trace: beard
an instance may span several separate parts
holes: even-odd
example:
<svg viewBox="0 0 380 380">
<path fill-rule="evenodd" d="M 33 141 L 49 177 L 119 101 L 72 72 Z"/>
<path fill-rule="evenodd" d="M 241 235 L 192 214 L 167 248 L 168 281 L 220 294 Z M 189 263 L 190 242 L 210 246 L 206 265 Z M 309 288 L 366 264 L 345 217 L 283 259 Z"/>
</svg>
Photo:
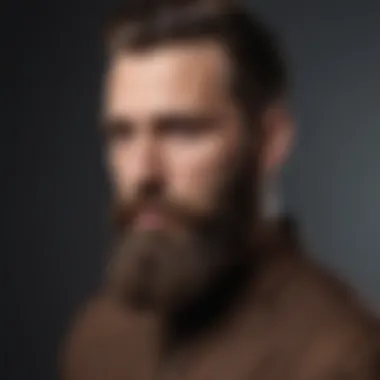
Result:
<svg viewBox="0 0 380 380">
<path fill-rule="evenodd" d="M 257 214 L 255 204 L 256 199 L 253 175 L 252 161 L 244 159 L 237 169 L 233 171 L 218 190 L 215 211 L 210 215 L 204 216 L 196 215 L 179 202 L 166 199 L 159 190 L 142 191 L 138 201 L 132 204 L 116 203 L 114 221 L 116 236 L 113 253 L 108 272 L 108 286 L 112 293 L 128 306 L 139 309 L 152 309 L 164 312 L 171 312 L 179 310 L 204 294 L 206 290 L 212 287 L 230 271 L 240 265 L 246 265 L 249 260 L 248 235 Z M 147 204 L 152 204 L 160 209 L 181 227 L 179 231 L 131 231 L 131 222 L 138 211 Z"/>
<path fill-rule="evenodd" d="M 111 277 L 114 288 L 124 302 L 135 308 L 142 309 L 156 309 L 169 310 L 197 296 L 207 285 L 212 279 L 213 274 L 221 271 L 222 261 L 222 255 L 215 255 L 217 250 L 206 246 L 205 242 L 195 236 L 190 236 L 185 239 L 178 239 L 161 232 L 131 233 L 119 243 L 116 249 Z"/>
</svg>

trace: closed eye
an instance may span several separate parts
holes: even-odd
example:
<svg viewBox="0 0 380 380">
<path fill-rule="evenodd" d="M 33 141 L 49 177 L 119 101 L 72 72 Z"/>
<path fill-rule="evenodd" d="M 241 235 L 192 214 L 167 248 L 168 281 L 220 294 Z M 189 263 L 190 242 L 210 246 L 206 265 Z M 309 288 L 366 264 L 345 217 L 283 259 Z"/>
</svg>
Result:
<svg viewBox="0 0 380 380">
<path fill-rule="evenodd" d="M 130 139 L 133 132 L 131 123 L 126 120 L 109 120 L 104 122 L 101 126 L 101 131 L 107 142 L 111 142 Z"/>
<path fill-rule="evenodd" d="M 214 119 L 209 117 L 184 117 L 179 116 L 173 117 L 163 118 L 159 120 L 157 127 L 159 134 L 170 137 L 170 136 L 190 139 L 199 137 L 212 129 L 216 124 Z"/>
</svg>

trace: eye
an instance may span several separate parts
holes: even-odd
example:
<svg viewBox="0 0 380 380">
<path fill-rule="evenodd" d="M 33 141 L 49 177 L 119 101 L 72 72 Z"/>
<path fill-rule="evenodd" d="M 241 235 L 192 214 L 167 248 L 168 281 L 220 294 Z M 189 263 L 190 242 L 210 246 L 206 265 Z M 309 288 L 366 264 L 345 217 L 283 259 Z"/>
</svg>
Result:
<svg viewBox="0 0 380 380">
<path fill-rule="evenodd" d="M 161 121 L 159 129 L 161 134 L 163 134 L 169 137 L 192 139 L 199 137 L 207 131 L 210 125 L 206 119 L 195 118 L 185 117 L 178 117 Z"/>
<path fill-rule="evenodd" d="M 130 123 L 126 121 L 122 120 L 117 120 L 115 121 L 110 121 L 103 124 L 102 131 L 106 141 L 110 142 L 123 141 L 129 140 L 132 136 L 132 127 Z"/>
<path fill-rule="evenodd" d="M 201 130 L 196 124 L 188 121 L 184 122 L 171 123 L 171 124 L 166 126 L 165 131 L 170 134 L 173 135 L 181 136 L 186 137 L 193 137 L 199 134 Z"/>
</svg>

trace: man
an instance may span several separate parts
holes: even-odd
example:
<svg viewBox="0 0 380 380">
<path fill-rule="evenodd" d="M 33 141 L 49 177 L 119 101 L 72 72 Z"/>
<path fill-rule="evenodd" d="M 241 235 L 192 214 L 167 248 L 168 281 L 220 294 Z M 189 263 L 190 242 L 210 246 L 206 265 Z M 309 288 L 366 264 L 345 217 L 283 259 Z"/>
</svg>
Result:
<svg viewBox="0 0 380 380">
<path fill-rule="evenodd" d="M 243 6 L 235 3 L 200 0 L 130 1 L 110 24 L 106 37 L 107 59 L 102 119 L 113 198 L 112 216 L 115 242 L 104 288 L 87 306 L 77 319 L 65 345 L 62 378 L 73 380 L 165 379 L 198 380 L 290 380 L 380 379 L 379 333 L 378 322 L 360 303 L 350 288 L 307 259 L 290 218 L 273 218 L 268 209 L 267 184 L 274 178 L 289 150 L 292 134 L 292 122 L 286 107 L 286 71 L 274 37 Z"/>
</svg>

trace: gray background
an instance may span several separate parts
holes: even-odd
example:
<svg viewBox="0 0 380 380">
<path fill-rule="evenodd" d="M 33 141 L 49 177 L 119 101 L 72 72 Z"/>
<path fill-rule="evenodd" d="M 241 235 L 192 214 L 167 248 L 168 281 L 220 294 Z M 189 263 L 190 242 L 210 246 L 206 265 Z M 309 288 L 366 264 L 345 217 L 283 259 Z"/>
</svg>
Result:
<svg viewBox="0 0 380 380">
<path fill-rule="evenodd" d="M 2 36 L 5 40 L 2 58 L 6 66 L 2 87 L 6 90 L 2 111 L 3 120 L 2 157 L 5 196 L 1 197 L 5 226 L 2 230 L 5 239 L 2 251 L 5 262 L 6 294 L 3 302 L 5 365 L 3 378 L 8 380 L 25 379 L 48 380 L 56 378 L 56 354 L 58 345 L 73 311 L 94 289 L 99 281 L 106 245 L 105 221 L 107 192 L 101 156 L 101 146 L 95 130 L 101 65 L 97 34 L 105 12 L 110 6 L 110 1 L 41 1 L 11 2 L 5 7 Z M 287 1 L 264 0 L 252 2 L 254 8 L 275 27 L 283 37 L 293 69 L 295 83 L 292 94 L 299 135 L 295 152 L 285 170 L 283 184 L 285 209 L 297 215 L 302 231 L 315 257 L 351 281 L 361 294 L 373 303 L 380 304 L 380 233 L 378 224 L 380 183 L 379 179 L 380 107 L 380 2 L 367 0 L 341 0 Z"/>
</svg>

